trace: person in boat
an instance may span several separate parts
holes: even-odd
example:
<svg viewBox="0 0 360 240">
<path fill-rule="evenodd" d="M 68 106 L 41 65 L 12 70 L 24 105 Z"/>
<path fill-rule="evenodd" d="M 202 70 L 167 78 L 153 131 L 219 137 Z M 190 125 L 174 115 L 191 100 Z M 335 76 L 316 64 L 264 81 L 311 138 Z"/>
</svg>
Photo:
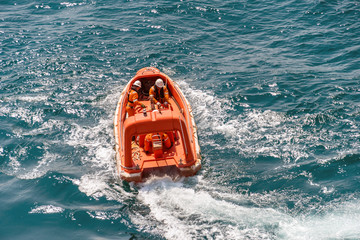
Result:
<svg viewBox="0 0 360 240">
<path fill-rule="evenodd" d="M 144 145 L 144 149 L 146 153 L 148 153 L 152 152 L 153 148 L 165 146 L 166 149 L 170 149 L 173 145 L 173 143 L 171 140 L 171 138 L 165 133 L 162 132 L 158 133 L 152 133 L 148 134 L 145 136 Z"/>
<path fill-rule="evenodd" d="M 164 104 L 165 107 L 167 107 L 169 103 L 169 92 L 167 88 L 164 84 L 163 80 L 159 78 L 159 79 L 156 80 L 155 85 L 150 88 L 149 92 L 149 96 L 152 107 L 154 103 L 155 104 L 159 107 L 162 105 L 160 104 Z"/>
<path fill-rule="evenodd" d="M 139 105 L 143 108 L 147 108 L 146 107 L 143 103 L 141 103 L 137 100 L 139 99 L 138 92 L 140 90 L 141 86 L 141 83 L 138 79 L 131 87 L 131 88 L 128 94 L 128 102 L 126 106 L 126 110 L 128 114 L 129 118 L 130 117 L 135 115 L 135 107 Z"/>
</svg>

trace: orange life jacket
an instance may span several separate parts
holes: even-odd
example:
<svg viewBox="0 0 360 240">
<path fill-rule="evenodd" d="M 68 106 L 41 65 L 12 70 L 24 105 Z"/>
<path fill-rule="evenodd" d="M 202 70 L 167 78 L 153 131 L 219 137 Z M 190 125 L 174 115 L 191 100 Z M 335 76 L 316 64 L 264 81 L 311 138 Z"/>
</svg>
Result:
<svg viewBox="0 0 360 240">
<path fill-rule="evenodd" d="M 141 105 L 140 104 L 138 101 L 138 93 L 133 89 L 131 89 L 128 94 L 128 106 L 132 108 L 133 108 L 137 105 Z"/>
<path fill-rule="evenodd" d="M 152 96 L 150 95 L 154 96 L 154 103 L 157 103 L 159 100 L 162 104 L 165 101 L 169 102 L 169 94 L 168 90 L 165 86 L 161 88 L 160 89 L 155 86 L 152 86 L 149 91 L 149 95 Z"/>
</svg>

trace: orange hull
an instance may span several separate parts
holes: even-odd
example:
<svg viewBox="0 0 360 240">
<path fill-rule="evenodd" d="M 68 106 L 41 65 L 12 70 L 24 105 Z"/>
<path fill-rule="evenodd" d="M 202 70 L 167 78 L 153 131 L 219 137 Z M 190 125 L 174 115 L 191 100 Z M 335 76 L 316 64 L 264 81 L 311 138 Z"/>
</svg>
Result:
<svg viewBox="0 0 360 240">
<path fill-rule="evenodd" d="M 162 73 L 157 69 L 153 67 L 149 67 L 140 69 L 123 90 L 117 105 L 114 122 L 114 128 L 117 171 L 121 178 L 127 181 L 141 182 L 149 174 L 175 169 L 176 173 L 182 176 L 193 176 L 201 167 L 201 157 L 199 143 L 198 145 L 197 131 L 191 108 L 185 97 L 176 83 L 171 80 L 166 74 Z M 162 78 L 170 93 L 169 107 L 163 108 L 159 110 L 151 110 L 151 105 L 148 96 L 149 90 L 158 78 Z M 136 112 L 134 116 L 128 117 L 126 113 L 126 106 L 128 101 L 127 94 L 132 85 L 136 80 L 140 80 L 143 86 L 139 91 L 139 101 L 145 105 L 147 110 L 145 115 L 141 108 L 135 108 Z M 160 133 L 159 132 L 167 133 L 172 136 L 172 146 L 169 148 L 162 147 L 160 143 L 160 148 L 149 152 L 145 152 L 144 145 L 144 139 L 146 134 Z"/>
</svg>

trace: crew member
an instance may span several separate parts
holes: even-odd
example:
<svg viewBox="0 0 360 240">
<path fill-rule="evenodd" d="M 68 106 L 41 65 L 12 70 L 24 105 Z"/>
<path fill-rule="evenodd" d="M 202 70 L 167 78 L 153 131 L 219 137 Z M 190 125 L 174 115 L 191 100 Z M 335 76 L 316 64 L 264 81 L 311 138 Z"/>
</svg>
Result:
<svg viewBox="0 0 360 240">
<path fill-rule="evenodd" d="M 141 87 L 141 83 L 138 79 L 132 86 L 128 94 L 128 102 L 126 106 L 126 110 L 128 114 L 129 118 L 130 117 L 135 115 L 135 107 L 139 105 L 143 108 L 146 108 L 146 106 L 138 101 L 138 92 Z"/>
<path fill-rule="evenodd" d="M 162 104 L 164 104 L 166 108 L 169 102 L 169 92 L 167 88 L 164 84 L 163 80 L 159 78 L 159 79 L 156 80 L 155 85 L 150 88 L 149 93 L 150 100 L 151 104 L 157 104 L 159 108 Z"/>
</svg>

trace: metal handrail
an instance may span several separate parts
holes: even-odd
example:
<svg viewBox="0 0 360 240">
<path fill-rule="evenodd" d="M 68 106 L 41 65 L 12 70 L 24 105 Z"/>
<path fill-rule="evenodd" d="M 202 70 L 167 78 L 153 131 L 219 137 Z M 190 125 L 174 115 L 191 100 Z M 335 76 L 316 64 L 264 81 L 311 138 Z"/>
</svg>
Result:
<svg viewBox="0 0 360 240">
<path fill-rule="evenodd" d="M 185 152 L 187 156 L 188 154 L 187 147 L 184 135 L 183 128 L 181 122 L 181 118 L 179 115 L 179 121 L 181 129 L 182 136 L 185 148 Z"/>
</svg>

